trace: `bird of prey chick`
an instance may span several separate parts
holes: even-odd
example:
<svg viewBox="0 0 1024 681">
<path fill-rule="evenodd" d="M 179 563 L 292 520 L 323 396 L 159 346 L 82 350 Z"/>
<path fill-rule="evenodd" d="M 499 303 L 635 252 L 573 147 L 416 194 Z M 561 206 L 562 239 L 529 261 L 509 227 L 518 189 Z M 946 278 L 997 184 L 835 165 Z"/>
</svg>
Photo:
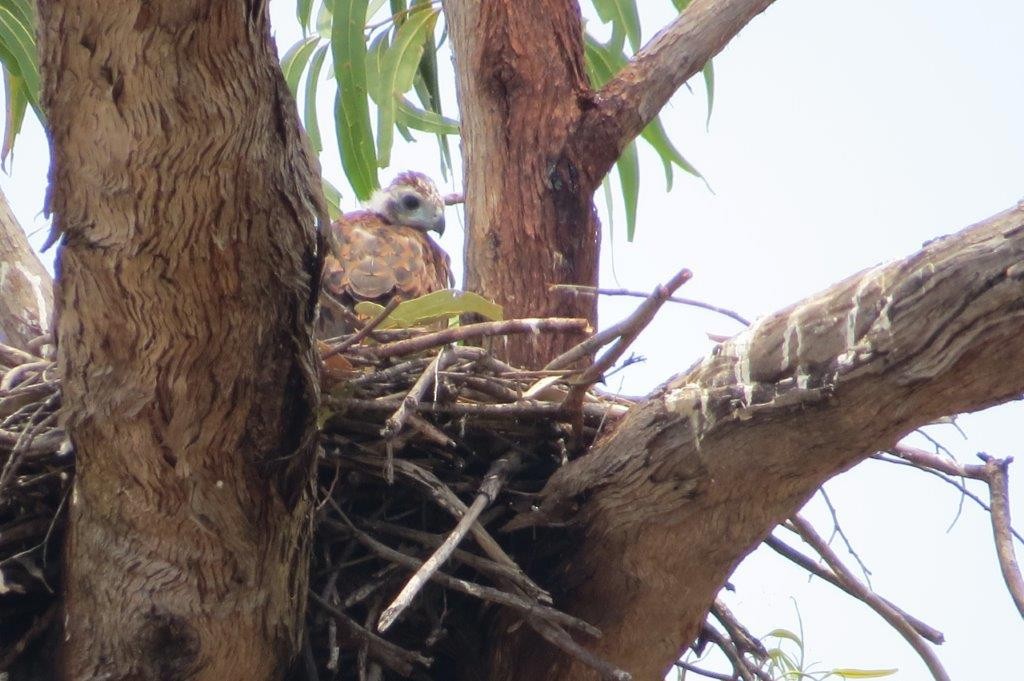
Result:
<svg viewBox="0 0 1024 681">
<path fill-rule="evenodd" d="M 350 315 L 340 308 L 350 309 L 360 301 L 371 301 L 385 306 L 394 298 L 407 300 L 450 287 L 454 284 L 449 255 L 428 236 L 428 231 L 444 232 L 444 203 L 436 186 L 430 178 L 418 172 L 403 172 L 386 187 L 375 192 L 365 209 L 347 213 L 333 223 L 327 236 L 328 253 L 325 257 L 318 336 L 326 338 L 351 332 Z"/>
</svg>

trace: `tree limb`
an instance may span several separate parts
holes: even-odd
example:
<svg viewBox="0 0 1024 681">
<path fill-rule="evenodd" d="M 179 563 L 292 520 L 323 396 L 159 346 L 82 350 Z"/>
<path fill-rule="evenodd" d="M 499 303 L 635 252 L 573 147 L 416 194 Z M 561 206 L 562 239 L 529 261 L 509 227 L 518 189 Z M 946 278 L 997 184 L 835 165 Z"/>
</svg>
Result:
<svg viewBox="0 0 1024 681">
<path fill-rule="evenodd" d="M 652 121 L 674 93 L 724 47 L 746 24 L 770 5 L 774 0 L 695 0 L 675 20 L 662 30 L 638 52 L 628 65 L 598 91 L 586 105 L 569 142 L 569 147 L 589 185 L 595 187 L 610 169 L 626 145 Z"/>
<path fill-rule="evenodd" d="M 53 306 L 52 278 L 32 249 L 21 227 L 14 216 L 5 197 L 0 192 L 0 341 L 21 350 L 27 350 L 32 339 L 49 331 Z"/>
<path fill-rule="evenodd" d="M 1023 204 L 954 235 L 934 240 L 911 257 L 861 272 L 808 299 L 762 319 L 659 388 L 590 453 L 560 468 L 541 493 L 538 511 L 525 512 L 517 526 L 574 526 L 573 541 L 558 535 L 567 570 L 554 588 L 562 608 L 602 628 L 603 638 L 587 644 L 596 653 L 639 678 L 659 678 L 698 633 L 708 608 L 730 572 L 777 524 L 794 513 L 827 480 L 937 417 L 981 409 L 1019 396 L 1024 389 L 1024 264 L 1024 208 Z M 533 651 L 511 665 L 505 678 L 528 678 L 551 665 L 562 665 L 562 679 L 588 678 L 586 670 Z"/>
</svg>

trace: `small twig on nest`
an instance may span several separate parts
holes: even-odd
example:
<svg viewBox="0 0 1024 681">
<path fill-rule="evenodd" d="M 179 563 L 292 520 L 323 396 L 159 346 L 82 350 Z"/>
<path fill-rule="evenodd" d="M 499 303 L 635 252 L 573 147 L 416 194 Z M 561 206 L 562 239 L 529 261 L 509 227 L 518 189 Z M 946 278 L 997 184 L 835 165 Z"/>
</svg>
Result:
<svg viewBox="0 0 1024 681">
<path fill-rule="evenodd" d="M 520 596 L 455 577 L 439 570 L 431 576 L 432 580 L 445 587 L 480 599 L 508 607 L 525 615 L 538 617 L 582 632 L 596 638 L 601 636 L 600 630 L 584 621 L 551 607 L 530 601 Z M 339 515 L 358 541 L 385 560 L 395 563 L 412 570 L 417 570 L 422 566 L 423 561 L 394 549 L 378 541 L 356 527 L 343 513 Z"/>
<path fill-rule="evenodd" d="M 390 342 L 373 348 L 359 348 L 378 359 L 408 355 L 442 345 L 472 339 L 500 335 L 551 332 L 559 333 L 576 332 L 585 332 L 589 329 L 587 320 L 578 318 L 528 318 L 488 322 L 458 326 L 402 340 Z"/>
<path fill-rule="evenodd" d="M 650 294 L 639 291 L 634 291 L 623 289 L 616 289 L 600 288 L 589 286 L 566 284 L 551 285 L 550 290 L 563 291 L 575 294 L 590 295 L 623 296 L 642 298 L 647 298 Z M 692 299 L 672 296 L 668 298 L 666 302 L 677 303 L 714 312 L 730 318 L 746 326 L 750 325 L 749 320 L 731 310 Z"/>
<path fill-rule="evenodd" d="M 629 673 L 612 665 L 584 648 L 574 641 L 571 636 L 560 627 L 549 622 L 530 617 L 526 620 L 534 630 L 548 642 L 579 660 L 599 673 L 600 677 L 607 681 L 631 681 L 632 677 Z"/>
<path fill-rule="evenodd" d="M 458 519 L 463 517 L 469 509 L 454 492 L 431 472 L 410 461 L 398 460 L 394 463 L 396 471 L 428 493 L 437 504 Z M 527 594 L 545 604 L 550 604 L 552 600 L 549 594 L 530 579 L 485 528 L 479 523 L 474 523 L 470 530 L 477 544 L 491 559 L 511 571 L 510 579 Z M 380 468 L 381 462 L 377 459 L 349 455 L 350 460 Z"/>
<path fill-rule="evenodd" d="M 517 451 L 511 449 L 510 452 L 494 461 L 484 478 L 477 496 L 454 529 L 443 542 L 408 581 L 401 591 L 382 613 L 377 625 L 378 632 L 384 633 L 408 606 L 431 577 L 448 559 L 470 530 L 481 514 L 494 501 L 510 474 L 518 468 L 521 458 Z"/>
<path fill-rule="evenodd" d="M 716 599 L 709 610 L 725 629 L 739 652 L 751 654 L 760 663 L 768 658 L 768 653 L 760 640 L 753 636 L 731 611 L 720 599 Z"/>
<path fill-rule="evenodd" d="M 434 382 L 436 373 L 450 362 L 451 356 L 443 347 L 421 373 L 419 377 L 402 400 L 401 404 L 392 416 L 388 418 L 380 435 L 388 440 L 394 439 L 402 429 L 409 415 L 416 411 L 421 401 Z"/>
<path fill-rule="evenodd" d="M 308 596 L 345 628 L 352 637 L 359 640 L 369 647 L 377 658 L 386 664 L 397 673 L 407 677 L 412 673 L 415 663 L 429 669 L 433 662 L 431 658 L 407 650 L 382 638 L 360 625 L 341 610 L 331 605 L 311 589 Z"/>
<path fill-rule="evenodd" d="M 322 359 L 326 359 L 337 354 L 341 353 L 360 342 L 367 337 L 397 308 L 401 301 L 398 297 L 391 299 L 380 313 L 361 328 L 353 335 L 322 354 Z"/>
<path fill-rule="evenodd" d="M 764 541 L 767 546 L 810 573 L 815 575 L 852 596 L 856 596 L 845 584 L 829 570 L 821 566 L 815 561 L 773 535 L 769 535 Z M 897 612 L 924 638 L 934 644 L 939 645 L 945 642 L 944 634 L 915 617 L 904 611 L 890 601 L 879 596 L 886 603 Z"/>
<path fill-rule="evenodd" d="M 755 678 L 764 681 L 772 681 L 770 676 L 762 670 L 750 663 L 728 637 L 709 624 L 705 622 L 702 632 L 702 636 L 716 645 L 729 660 L 734 670 L 733 678 L 739 677 L 746 681 L 755 681 Z"/>
<path fill-rule="evenodd" d="M 856 597 L 874 610 L 905 638 L 923 660 L 936 681 L 950 681 L 950 677 L 929 645 L 900 613 L 858 581 L 809 523 L 798 515 L 793 515 L 785 526 L 791 529 L 815 550 L 836 575 Z"/>
<path fill-rule="evenodd" d="M 24 364 L 38 362 L 44 358 L 38 357 L 15 347 L 0 343 L 0 365 L 2 365 L 14 368 Z"/>
</svg>

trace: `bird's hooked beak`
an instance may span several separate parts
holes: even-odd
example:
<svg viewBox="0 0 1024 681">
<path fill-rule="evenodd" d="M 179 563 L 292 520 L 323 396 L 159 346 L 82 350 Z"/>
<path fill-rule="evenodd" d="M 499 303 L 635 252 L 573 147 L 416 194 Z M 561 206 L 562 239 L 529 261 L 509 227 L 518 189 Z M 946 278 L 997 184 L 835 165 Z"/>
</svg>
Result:
<svg viewBox="0 0 1024 681">
<path fill-rule="evenodd" d="M 444 214 L 442 211 L 430 226 L 429 230 L 437 232 L 439 236 L 443 235 L 445 228 L 445 219 Z"/>
</svg>

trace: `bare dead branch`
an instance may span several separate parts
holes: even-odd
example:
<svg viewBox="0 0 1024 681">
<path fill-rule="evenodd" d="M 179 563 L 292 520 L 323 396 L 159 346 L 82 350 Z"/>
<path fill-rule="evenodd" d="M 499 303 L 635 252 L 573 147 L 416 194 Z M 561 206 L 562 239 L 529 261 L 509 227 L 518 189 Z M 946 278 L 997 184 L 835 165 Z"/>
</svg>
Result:
<svg viewBox="0 0 1024 681">
<path fill-rule="evenodd" d="M 640 291 L 634 291 L 626 289 L 616 289 L 570 284 L 556 284 L 549 287 L 554 291 L 563 291 L 576 295 L 593 295 L 620 296 L 642 298 L 648 298 L 651 294 Z M 730 318 L 745 326 L 750 326 L 750 321 L 734 311 L 690 298 L 671 296 L 666 299 L 666 302 L 675 303 L 711 311 Z"/>
<path fill-rule="evenodd" d="M 499 491 L 511 473 L 519 465 L 519 454 L 513 450 L 505 455 L 494 460 L 475 499 L 455 528 L 444 541 L 413 575 L 388 607 L 382 613 L 377 625 L 378 631 L 385 632 L 408 606 L 422 588 L 449 558 L 476 522 L 480 515 L 496 498 Z"/>
<path fill-rule="evenodd" d="M 923 660 L 936 681 L 952 681 L 932 649 L 927 643 L 900 613 L 858 581 L 854 575 L 845 567 L 828 545 L 816 532 L 810 524 L 798 515 L 793 515 L 789 522 L 796 533 L 818 553 L 835 574 L 857 598 L 871 607 L 905 639 Z"/>
<path fill-rule="evenodd" d="M 1008 494 L 1007 467 L 1013 458 L 997 459 L 982 454 L 990 491 L 991 507 L 991 518 L 997 554 L 1004 580 L 1020 614 L 1024 619 L 1024 581 L 1016 558 L 1010 533 L 1011 523 Z"/>
<path fill-rule="evenodd" d="M 321 355 L 322 359 L 326 359 L 332 356 L 343 352 L 367 338 L 398 306 L 402 301 L 396 297 L 388 301 L 384 308 L 375 318 L 371 320 L 350 337 L 343 341 L 332 347 Z"/>
</svg>

